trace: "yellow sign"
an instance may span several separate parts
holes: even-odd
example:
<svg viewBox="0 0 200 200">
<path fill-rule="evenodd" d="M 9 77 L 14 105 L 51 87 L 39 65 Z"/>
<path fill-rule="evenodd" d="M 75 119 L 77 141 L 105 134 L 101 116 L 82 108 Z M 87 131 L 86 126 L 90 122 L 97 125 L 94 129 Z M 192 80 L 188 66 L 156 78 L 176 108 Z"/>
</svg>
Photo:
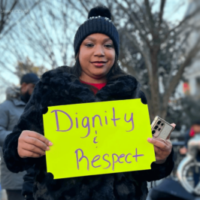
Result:
<svg viewBox="0 0 200 200">
<path fill-rule="evenodd" d="M 151 169 L 151 163 L 155 161 L 155 155 L 153 145 L 147 142 L 147 138 L 152 136 L 148 110 L 148 106 L 142 103 L 140 99 L 133 100 L 124 100 L 78 104 L 56 106 L 48 107 L 48 111 L 43 117 L 45 137 L 50 140 L 53 144 L 50 150 L 46 152 L 47 172 L 51 172 L 54 176 L 54 179 L 103 174 L 133 171 Z"/>
</svg>

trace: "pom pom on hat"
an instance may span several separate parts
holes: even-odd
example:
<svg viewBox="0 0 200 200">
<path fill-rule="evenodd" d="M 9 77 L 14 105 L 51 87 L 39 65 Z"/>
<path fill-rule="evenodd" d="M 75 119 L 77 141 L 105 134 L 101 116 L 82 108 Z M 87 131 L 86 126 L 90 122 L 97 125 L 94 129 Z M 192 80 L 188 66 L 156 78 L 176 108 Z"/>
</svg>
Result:
<svg viewBox="0 0 200 200">
<path fill-rule="evenodd" d="M 101 6 L 98 6 L 93 8 L 89 11 L 88 18 L 89 19 L 91 17 L 98 17 L 96 16 L 106 17 L 110 19 L 111 21 L 111 13 L 109 9 L 105 7 Z"/>
</svg>

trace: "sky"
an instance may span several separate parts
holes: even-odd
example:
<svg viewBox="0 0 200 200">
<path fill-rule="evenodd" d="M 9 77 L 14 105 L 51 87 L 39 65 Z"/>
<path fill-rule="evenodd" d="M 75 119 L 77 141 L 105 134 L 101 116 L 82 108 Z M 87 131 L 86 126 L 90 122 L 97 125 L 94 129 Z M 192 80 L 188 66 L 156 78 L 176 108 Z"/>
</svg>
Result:
<svg viewBox="0 0 200 200">
<path fill-rule="evenodd" d="M 181 20 L 184 16 L 186 12 L 188 6 L 189 0 L 166 0 L 166 6 L 164 16 L 164 18 L 170 21 L 177 22 Z"/>
<path fill-rule="evenodd" d="M 188 5 L 189 0 L 167 0 L 164 14 L 164 19 L 165 19 L 174 23 L 178 23 L 184 16 L 186 12 Z M 1 71 L 0 72 L 6 79 L 9 82 L 13 84 L 18 85 L 19 81 L 17 77 L 11 73 L 5 70 Z M 0 102 L 1 102 L 5 99 L 5 95 L 4 94 L 5 88 L 1 89 L 0 87 Z M 25 46 L 29 44 L 26 44 L 22 45 L 23 43 L 23 41 L 18 41 L 18 43 L 19 47 L 21 43 L 21 47 L 19 48 L 25 48 Z M 158 10 L 159 9 L 159 0 L 157 0 L 158 3 L 156 3 L 153 9 L 156 10 Z M 72 54 L 73 49 L 71 48 L 72 49 L 68 49 L 68 51 Z M 39 66 L 43 61 L 39 60 L 38 61 Z M 10 58 L 8 57 L 12 55 L 7 55 L 8 59 L 7 57 L 8 60 Z M 16 64 L 16 63 L 13 63 L 13 65 Z M 59 54 L 59 52 L 56 53 Z M 62 65 L 62 63 L 59 64 Z M 178 8 L 177 6 L 178 4 Z M 28 25 L 27 27 L 29 27 Z M 17 60 L 15 61 L 17 62 Z M 30 56 L 31 58 L 31 55 Z M 37 65 L 37 62 L 36 63 Z M 68 64 L 69 66 L 69 63 Z"/>
</svg>

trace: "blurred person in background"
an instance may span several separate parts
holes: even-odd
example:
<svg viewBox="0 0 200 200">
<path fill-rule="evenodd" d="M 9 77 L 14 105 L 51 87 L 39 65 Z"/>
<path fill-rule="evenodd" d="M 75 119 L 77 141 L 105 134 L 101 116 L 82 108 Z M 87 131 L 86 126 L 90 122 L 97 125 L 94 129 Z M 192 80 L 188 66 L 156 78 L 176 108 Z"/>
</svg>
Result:
<svg viewBox="0 0 200 200">
<path fill-rule="evenodd" d="M 185 146 L 180 149 L 180 154 L 185 155 L 187 152 L 187 145 L 189 140 L 196 134 L 200 134 L 200 120 L 198 121 L 194 121 L 191 126 L 189 130 L 186 131 L 185 136 Z"/>
<path fill-rule="evenodd" d="M 200 135 L 200 120 L 198 121 L 194 121 L 192 124 L 191 128 L 186 132 L 185 137 L 185 147 L 181 148 L 180 150 L 180 154 L 185 155 L 188 151 L 188 143 L 191 138 L 198 134 Z M 193 176 L 194 184 L 195 188 L 196 186 L 199 182 L 200 178 L 199 169 L 198 171 L 196 167 L 193 167 Z M 200 151 L 198 151 L 196 158 L 197 162 L 200 162 Z"/>
<path fill-rule="evenodd" d="M 19 88 L 13 88 L 9 87 L 6 91 L 6 99 L 0 106 L 0 151 L 2 155 L 2 149 L 6 136 L 11 133 L 14 127 L 17 123 L 20 117 L 24 110 L 26 104 L 29 100 L 34 89 L 35 85 L 39 80 L 36 74 L 32 73 L 28 73 L 23 76 L 20 81 L 21 87 Z M 19 200 L 23 199 L 22 192 L 22 186 L 23 188 L 23 193 L 26 199 L 28 199 L 28 196 L 32 196 L 33 184 L 31 178 L 31 171 L 27 173 L 25 172 L 13 173 L 8 170 L 4 161 L 3 156 L 1 156 L 1 182 L 2 188 L 6 190 L 8 200 Z M 24 176 L 24 181 L 23 180 Z"/>
</svg>

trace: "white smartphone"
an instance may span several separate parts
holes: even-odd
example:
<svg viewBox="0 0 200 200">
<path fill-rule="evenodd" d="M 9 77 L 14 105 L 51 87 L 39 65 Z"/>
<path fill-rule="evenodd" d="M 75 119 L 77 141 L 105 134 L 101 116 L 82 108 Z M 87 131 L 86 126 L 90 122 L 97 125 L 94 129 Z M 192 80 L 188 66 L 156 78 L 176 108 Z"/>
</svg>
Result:
<svg viewBox="0 0 200 200">
<path fill-rule="evenodd" d="M 152 132 L 154 136 L 154 137 L 159 138 L 166 140 L 169 135 L 172 131 L 173 130 L 173 126 L 167 122 L 163 119 L 158 116 L 156 116 L 151 125 Z"/>
</svg>

